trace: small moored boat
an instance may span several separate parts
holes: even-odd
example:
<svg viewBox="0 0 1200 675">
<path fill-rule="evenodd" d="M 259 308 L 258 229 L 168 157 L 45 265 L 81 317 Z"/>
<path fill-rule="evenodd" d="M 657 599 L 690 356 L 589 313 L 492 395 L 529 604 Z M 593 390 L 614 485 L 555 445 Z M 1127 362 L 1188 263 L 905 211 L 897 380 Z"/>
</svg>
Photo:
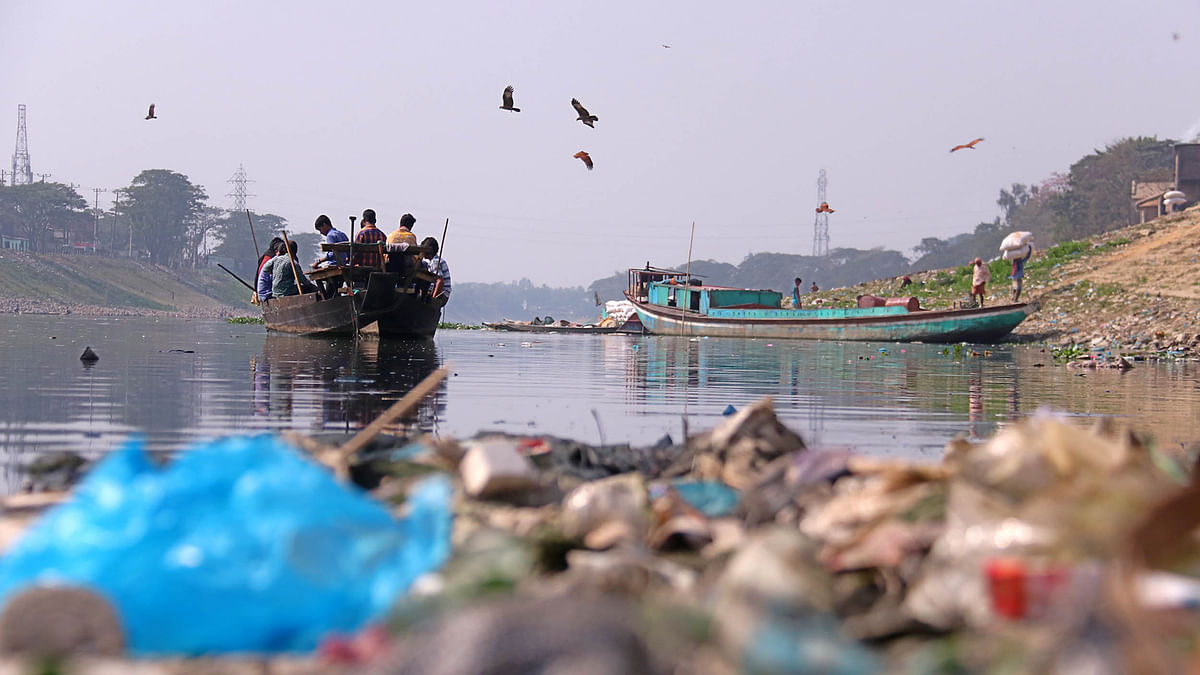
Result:
<svg viewBox="0 0 1200 675">
<path fill-rule="evenodd" d="M 683 272 L 648 268 L 629 270 L 627 297 L 634 305 L 647 332 L 655 334 L 696 336 L 867 341 L 978 342 L 995 342 L 1007 335 L 1034 310 L 1026 303 L 967 309 L 926 310 L 902 303 L 887 306 L 839 309 L 784 309 L 781 304 L 783 294 L 777 291 L 744 289 L 706 285 Z"/>
</svg>

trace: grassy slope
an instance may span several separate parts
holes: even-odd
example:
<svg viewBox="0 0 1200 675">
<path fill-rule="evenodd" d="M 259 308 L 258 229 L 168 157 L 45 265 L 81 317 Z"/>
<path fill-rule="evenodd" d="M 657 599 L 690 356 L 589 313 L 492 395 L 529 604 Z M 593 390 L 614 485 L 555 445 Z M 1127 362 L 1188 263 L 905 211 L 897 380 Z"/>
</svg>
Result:
<svg viewBox="0 0 1200 675">
<path fill-rule="evenodd" d="M 1196 344 L 1200 321 L 1200 206 L 1185 212 L 1080 241 L 1064 243 L 1036 253 L 1026 266 L 1023 300 L 1036 301 L 1041 309 L 1016 330 L 1018 336 L 1036 337 L 1063 344 L 1087 344 L 1155 350 L 1168 350 Z M 913 274 L 914 285 L 902 292 L 920 297 L 923 307 L 944 308 L 969 296 L 972 271 L 969 265 Z M 853 306 L 858 294 L 900 295 L 899 279 L 884 279 L 807 296 L 806 306 L 818 297 L 835 306 Z M 1008 302 L 1010 263 L 1000 260 L 991 262 L 992 280 L 988 286 L 988 305 Z"/>
<path fill-rule="evenodd" d="M 0 250 L 0 296 L 36 300 L 49 300 L 71 305 L 94 305 L 171 311 L 193 309 L 223 309 L 253 311 L 248 303 L 249 291 L 220 270 L 172 270 L 144 263 L 90 256 L 35 256 Z"/>
</svg>

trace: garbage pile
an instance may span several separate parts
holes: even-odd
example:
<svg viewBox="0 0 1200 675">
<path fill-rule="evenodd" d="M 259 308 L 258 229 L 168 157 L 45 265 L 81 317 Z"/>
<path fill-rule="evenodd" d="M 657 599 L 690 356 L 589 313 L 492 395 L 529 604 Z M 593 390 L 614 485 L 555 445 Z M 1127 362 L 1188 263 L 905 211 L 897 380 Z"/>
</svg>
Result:
<svg viewBox="0 0 1200 675">
<path fill-rule="evenodd" d="M 128 602 L 114 580 L 123 567 L 94 556 L 111 545 L 97 541 L 74 544 L 71 584 L 109 599 L 126 644 L 141 654 L 306 651 L 319 638 L 312 665 L 349 672 L 429 675 L 518 673 L 699 673 L 1182 672 L 1200 656 L 1200 548 L 1192 530 L 1200 523 L 1200 483 L 1193 483 L 1188 453 L 1167 454 L 1143 438 L 1105 422 L 1087 431 L 1072 420 L 1045 412 L 1003 429 L 984 444 L 955 439 L 937 464 L 859 456 L 846 448 L 811 448 L 776 418 L 769 398 L 729 415 L 718 427 L 676 444 L 667 439 L 651 447 L 591 446 L 553 437 L 484 434 L 468 440 L 428 439 L 363 458 L 353 475 L 373 475 L 374 496 L 408 514 L 395 533 L 418 547 L 380 538 L 327 512 L 341 498 L 315 497 L 306 505 L 287 503 L 305 523 L 274 529 L 307 535 L 253 544 L 314 567 L 287 572 L 322 587 L 273 586 L 250 557 L 228 556 L 199 576 L 191 566 L 235 548 L 236 533 L 195 560 L 188 543 L 236 527 L 238 515 L 202 504 L 210 517 L 135 565 L 141 584 L 176 584 L 172 600 L 180 620 L 150 642 L 143 628 L 163 611 L 145 592 Z M 82 505 L 116 514 L 131 481 L 99 481 L 103 462 L 76 491 L 77 509 L 51 512 L 0 563 L 0 590 L 9 600 L 0 621 L 0 648 L 17 595 L 64 573 L 46 573 L 54 533 L 85 531 Z M 263 648 L 180 642 L 188 612 L 196 623 L 247 611 L 276 642 Z M 191 518 L 157 508 L 103 534 L 131 545 L 175 531 Z M 332 606 L 365 593 L 388 609 L 363 612 L 335 628 L 316 622 L 326 602 Z M 374 584 L 351 563 L 376 566 L 390 554 L 407 563 L 401 583 Z M 186 480 L 177 486 L 136 490 L 162 503 L 181 504 L 205 492 Z M 431 473 L 442 497 L 452 477 L 455 495 L 444 511 L 426 509 Z M 444 529 L 453 550 L 446 561 L 421 549 Z M 268 479 L 261 475 L 229 483 L 230 496 Z M 337 523 L 338 539 L 306 520 Z M 270 518 L 254 515 L 252 530 L 270 531 Z M 221 593 L 211 605 L 196 604 L 215 585 Z M 349 551 L 379 551 L 356 559 Z M 273 619 L 287 630 L 271 633 Z"/>
</svg>

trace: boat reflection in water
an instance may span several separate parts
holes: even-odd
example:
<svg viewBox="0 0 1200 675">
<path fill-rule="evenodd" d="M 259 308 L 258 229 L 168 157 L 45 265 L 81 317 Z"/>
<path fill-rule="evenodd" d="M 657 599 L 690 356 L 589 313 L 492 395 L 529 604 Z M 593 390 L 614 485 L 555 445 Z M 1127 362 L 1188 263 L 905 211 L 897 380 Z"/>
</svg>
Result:
<svg viewBox="0 0 1200 675">
<path fill-rule="evenodd" d="M 253 403 L 255 416 L 263 427 L 274 429 L 287 428 L 305 431 L 354 431 L 372 421 L 441 365 L 436 343 L 431 340 L 394 341 L 373 339 L 321 338 L 268 334 L 265 339 L 262 356 L 253 360 Z M 414 415 L 410 414 L 401 422 L 428 431 L 433 431 L 445 409 L 445 380 L 432 394 L 424 399 Z"/>
<path fill-rule="evenodd" d="M 1027 381 L 1029 354 L 1006 348 L 990 348 L 985 358 L 982 346 L 945 347 L 940 345 L 886 343 L 771 341 L 727 338 L 693 339 L 662 336 L 644 338 L 626 363 L 626 399 L 635 405 L 681 414 L 686 401 L 688 417 L 702 427 L 714 425 L 727 404 L 739 409 L 763 396 L 773 397 L 777 413 L 796 431 L 808 430 L 804 437 L 816 443 L 842 443 L 853 439 L 857 449 L 889 455 L 897 429 L 906 427 L 905 437 L 915 437 L 922 450 L 937 454 L 946 441 L 961 431 L 973 438 L 989 437 L 1000 426 L 1030 413 L 1020 394 L 1025 387 L 1037 384 Z"/>
</svg>

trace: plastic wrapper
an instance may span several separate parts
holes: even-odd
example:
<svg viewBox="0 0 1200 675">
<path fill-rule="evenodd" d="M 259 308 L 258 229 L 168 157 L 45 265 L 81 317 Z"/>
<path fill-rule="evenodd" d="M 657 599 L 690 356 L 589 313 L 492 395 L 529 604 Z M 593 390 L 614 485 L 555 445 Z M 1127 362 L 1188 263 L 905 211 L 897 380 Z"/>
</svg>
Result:
<svg viewBox="0 0 1200 675">
<path fill-rule="evenodd" d="M 409 514 L 401 521 L 357 489 L 338 484 L 329 473 L 275 437 L 230 438 L 187 450 L 165 467 L 156 466 L 136 441 L 109 456 L 89 474 L 71 499 L 46 514 L 0 562 L 0 601 L 30 586 L 68 584 L 86 587 L 104 596 L 117 610 L 131 650 L 139 654 L 308 651 L 315 647 L 327 632 L 351 632 L 382 616 L 417 577 L 440 566 L 450 552 L 450 482 L 440 475 L 416 485 L 408 500 Z"/>
</svg>

